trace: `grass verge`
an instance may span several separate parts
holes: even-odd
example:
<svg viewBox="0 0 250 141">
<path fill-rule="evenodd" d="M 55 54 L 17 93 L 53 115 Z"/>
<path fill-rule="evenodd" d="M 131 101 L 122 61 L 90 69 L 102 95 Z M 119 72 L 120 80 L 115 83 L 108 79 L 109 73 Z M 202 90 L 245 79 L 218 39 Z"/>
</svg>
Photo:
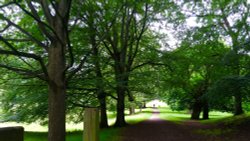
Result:
<svg viewBox="0 0 250 141">
<path fill-rule="evenodd" d="M 125 120 L 130 124 L 134 124 L 149 119 L 152 114 L 152 109 L 150 108 L 146 108 L 148 109 L 143 109 L 140 113 L 138 109 L 137 112 L 137 113 L 133 115 L 126 115 Z M 100 141 L 118 141 L 120 140 L 119 133 L 122 129 L 120 128 L 109 128 L 107 129 L 101 129 L 100 134 Z M 24 141 L 47 141 L 47 132 L 34 132 L 26 131 L 24 137 Z M 71 132 L 67 132 L 66 139 L 66 141 L 81 141 L 83 137 L 83 132 L 81 131 L 69 131 Z M 113 118 L 111 118 L 111 123 L 115 122 L 114 121 L 113 117 L 115 116 L 113 115 L 109 116 Z"/>
</svg>

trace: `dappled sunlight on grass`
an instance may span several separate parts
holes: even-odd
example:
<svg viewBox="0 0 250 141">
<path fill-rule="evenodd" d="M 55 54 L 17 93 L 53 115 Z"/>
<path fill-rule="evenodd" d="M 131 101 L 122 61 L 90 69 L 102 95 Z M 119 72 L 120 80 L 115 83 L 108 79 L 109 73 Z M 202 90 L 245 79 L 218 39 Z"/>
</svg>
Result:
<svg viewBox="0 0 250 141">
<path fill-rule="evenodd" d="M 232 114 L 214 111 L 209 112 L 210 118 L 209 120 L 199 120 L 200 123 L 209 124 L 216 124 L 221 123 L 225 125 L 237 125 L 242 123 L 250 119 L 250 114 L 246 114 L 241 116 L 232 116 Z M 40 132 L 44 129 L 48 128 L 41 126 L 37 124 L 29 124 L 31 125 L 26 124 L 6 123 L 5 126 L 14 125 L 20 125 L 25 127 L 25 137 L 24 141 L 47 141 L 47 132 Z M 159 118 L 165 120 L 171 121 L 177 123 L 181 123 L 190 120 L 190 112 L 186 111 L 173 111 L 169 108 L 159 108 Z M 129 124 L 133 124 L 150 119 L 152 115 L 153 109 L 151 108 L 145 108 L 147 109 L 142 109 L 142 113 L 138 110 L 140 109 L 136 109 L 136 113 L 133 115 L 128 115 L 128 111 L 126 111 L 126 115 L 125 119 Z M 83 133 L 82 129 L 83 125 L 82 123 L 76 124 L 70 123 L 72 124 L 67 124 L 67 132 L 66 141 L 80 141 L 83 137 Z M 124 128 L 109 128 L 107 129 L 100 129 L 100 141 L 120 141 L 122 137 L 118 135 Z M 199 134 L 211 136 L 216 136 L 229 133 L 233 130 L 230 129 L 214 128 L 212 129 L 196 130 L 195 132 Z M 115 120 L 115 112 L 108 112 L 109 124 L 114 124 Z M 2 127 L 5 124 L 1 124 Z"/>
<path fill-rule="evenodd" d="M 13 126 L 24 126 L 25 130 L 24 141 L 47 141 L 47 127 L 43 126 L 38 125 L 40 124 L 35 123 L 31 124 L 11 123 L 1 123 L 0 127 Z M 83 124 L 81 123 L 77 124 L 71 123 L 66 125 L 67 129 L 67 132 L 66 141 L 81 141 L 83 137 L 83 130 L 82 132 Z M 137 109 L 136 110 L 136 114 L 132 115 L 128 115 L 128 113 L 126 110 L 126 115 L 125 119 L 129 124 L 133 124 L 146 120 L 150 118 L 152 114 L 152 109 L 150 108 L 145 108 L 147 109 L 142 109 L 142 112 L 138 112 L 141 110 Z M 115 135 L 118 135 L 121 130 L 121 128 L 110 128 L 106 129 L 101 129 L 100 134 L 100 141 L 119 141 L 120 137 Z M 115 113 L 113 112 L 108 112 L 109 122 L 109 124 L 114 124 L 115 120 Z"/>
<path fill-rule="evenodd" d="M 250 113 L 246 113 L 248 114 L 238 115 L 238 116 L 228 115 L 226 116 L 225 114 L 225 117 L 216 118 L 208 120 L 201 121 L 201 123 L 210 124 L 217 124 L 219 123 L 227 125 L 234 125 L 232 126 L 238 125 L 247 121 L 250 121 Z"/>
<path fill-rule="evenodd" d="M 160 118 L 164 120 L 167 120 L 172 121 L 177 123 L 181 123 L 179 122 L 190 120 L 191 114 L 189 111 L 174 111 L 169 108 L 159 108 L 160 112 Z M 216 121 L 224 118 L 231 117 L 232 117 L 232 114 L 230 113 L 214 111 L 211 111 L 209 114 L 209 118 L 211 119 L 205 120 L 200 120 L 201 123 L 208 123 Z"/>
<path fill-rule="evenodd" d="M 167 120 L 175 122 L 179 122 L 183 121 L 191 119 L 190 118 L 190 113 L 189 113 L 186 111 L 173 111 L 169 108 L 159 108 L 160 113 L 159 117 L 161 118 L 159 119 Z"/>
<path fill-rule="evenodd" d="M 130 124 L 134 124 L 139 122 L 144 121 L 148 119 L 152 116 L 152 109 L 150 108 L 146 108 L 148 109 L 143 109 L 142 112 L 137 112 L 136 114 L 132 115 L 128 115 L 125 117 L 126 121 Z"/>
<path fill-rule="evenodd" d="M 127 109 L 125 112 L 125 120 L 130 124 L 138 123 L 139 122 L 149 119 L 152 114 L 152 108 L 144 108 L 146 109 L 142 109 L 141 113 L 139 109 L 135 109 L 135 114 L 133 115 L 129 115 L 129 111 Z M 115 122 L 116 113 L 114 112 L 108 112 L 108 123 L 111 127 Z"/>
<path fill-rule="evenodd" d="M 225 112 L 224 112 L 213 111 L 209 112 L 209 119 L 207 120 L 202 120 L 199 122 L 207 124 L 208 123 L 213 123 L 220 122 L 226 119 L 231 119 L 233 115 L 233 114 Z"/>
</svg>

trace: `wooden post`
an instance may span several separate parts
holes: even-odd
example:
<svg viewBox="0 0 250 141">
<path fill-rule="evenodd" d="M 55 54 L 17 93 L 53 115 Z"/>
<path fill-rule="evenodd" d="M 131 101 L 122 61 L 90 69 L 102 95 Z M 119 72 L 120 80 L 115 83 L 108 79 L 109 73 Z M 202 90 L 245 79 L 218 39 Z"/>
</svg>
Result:
<svg viewBox="0 0 250 141">
<path fill-rule="evenodd" d="M 85 109 L 84 120 L 84 130 L 83 141 L 98 141 L 99 139 L 99 109 L 97 108 L 87 108 Z"/>
</svg>

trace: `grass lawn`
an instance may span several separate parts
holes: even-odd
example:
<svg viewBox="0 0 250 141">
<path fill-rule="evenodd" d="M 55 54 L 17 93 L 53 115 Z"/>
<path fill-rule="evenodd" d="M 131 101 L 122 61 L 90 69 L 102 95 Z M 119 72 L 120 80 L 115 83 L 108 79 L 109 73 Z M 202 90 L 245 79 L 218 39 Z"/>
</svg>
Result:
<svg viewBox="0 0 250 141">
<path fill-rule="evenodd" d="M 37 126 L 37 128 L 33 125 L 31 128 L 30 125 L 26 125 L 28 128 L 30 130 L 30 128 L 37 129 L 39 131 L 26 131 L 24 137 L 24 141 L 47 141 L 47 132 L 44 132 L 44 128 L 39 126 Z M 132 115 L 128 115 L 128 111 L 125 111 L 126 115 L 125 119 L 129 124 L 133 124 L 146 120 L 150 118 L 152 114 L 152 109 L 148 108 L 147 109 L 143 109 L 142 113 L 141 111 L 140 113 L 138 109 L 136 110 L 136 114 Z M 117 135 L 121 129 L 119 128 L 111 128 L 107 129 L 102 129 L 100 132 L 100 141 L 117 141 L 119 140 L 117 136 L 113 136 L 116 135 Z M 73 131 L 73 127 L 74 125 L 70 125 L 66 126 L 69 127 L 66 129 L 70 132 L 67 132 L 66 139 L 66 141 L 81 141 L 83 137 L 83 132 L 79 131 L 79 125 L 81 128 L 82 126 L 82 124 L 78 125 L 74 126 L 78 126 L 77 129 L 77 131 Z M 111 112 L 108 113 L 109 120 L 109 124 L 112 125 L 114 124 L 115 120 L 115 113 Z"/>
<path fill-rule="evenodd" d="M 160 112 L 160 118 L 164 120 L 167 120 L 172 121 L 178 123 L 188 120 L 190 120 L 191 114 L 190 115 L 189 111 L 173 111 L 169 108 L 159 108 Z M 209 118 L 211 119 L 205 120 L 200 120 L 201 123 L 210 123 L 215 122 L 222 119 L 227 118 L 233 117 L 232 116 L 232 114 L 230 113 L 214 111 L 210 111 L 212 112 L 209 112 Z"/>
<path fill-rule="evenodd" d="M 172 121 L 178 123 L 185 121 L 190 119 L 190 115 L 191 114 L 186 111 L 172 111 L 171 109 L 167 108 L 159 108 L 160 112 L 160 118 L 166 120 Z M 32 125 L 28 125 L 24 126 L 26 131 L 24 141 L 47 141 L 47 132 L 43 129 L 47 127 L 41 127 L 35 128 L 35 126 L 31 124 Z M 140 112 L 137 109 L 137 113 L 133 115 L 128 115 L 128 111 L 125 111 L 126 115 L 125 119 L 129 124 L 133 124 L 146 120 L 150 118 L 152 114 L 152 110 L 151 108 L 147 108 Z M 66 141 L 81 141 L 82 139 L 83 132 L 81 131 L 82 125 L 83 124 L 78 124 L 80 125 L 73 125 L 67 126 L 67 130 Z M 114 135 L 118 135 L 121 130 L 121 128 L 110 128 L 108 129 L 102 129 L 100 132 L 100 141 L 119 141 L 118 136 L 114 136 Z M 208 120 L 200 120 L 200 122 L 206 124 L 211 123 L 220 122 L 226 119 L 229 121 L 232 119 L 232 114 L 219 112 L 210 112 L 210 119 Z M 115 113 L 108 113 L 109 121 L 110 125 L 114 124 L 115 120 Z M 26 126 L 30 128 L 31 129 L 39 129 L 35 131 L 30 130 L 26 130 Z M 73 128 L 76 127 L 75 129 Z"/>
<path fill-rule="evenodd" d="M 47 141 L 47 132 L 25 132 L 24 139 L 24 141 Z M 110 140 L 112 137 L 112 135 L 116 134 L 120 131 L 119 130 L 118 128 L 111 128 L 109 129 L 105 129 L 101 130 L 100 135 L 100 141 L 110 141 Z M 83 135 L 82 137 L 83 133 L 82 131 L 73 131 L 71 132 L 67 132 L 66 139 L 66 141 L 82 141 Z"/>
</svg>

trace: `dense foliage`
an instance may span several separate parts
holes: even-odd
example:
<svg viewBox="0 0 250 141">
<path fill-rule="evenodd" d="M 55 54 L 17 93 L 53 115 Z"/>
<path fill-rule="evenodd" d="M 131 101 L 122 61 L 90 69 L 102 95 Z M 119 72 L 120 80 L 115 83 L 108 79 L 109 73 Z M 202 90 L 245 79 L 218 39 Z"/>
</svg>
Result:
<svg viewBox="0 0 250 141">
<path fill-rule="evenodd" d="M 250 85 L 250 32 L 249 20 L 250 4 L 247 0 L 228 1 L 224 0 L 192 1 L 154 0 L 129 0 L 107 1 L 99 0 L 95 1 L 89 0 L 77 2 L 69 0 L 43 0 L 7 1 L 0 1 L 0 90 L 0 105 L 1 121 L 38 122 L 49 125 L 50 130 L 49 141 L 61 141 L 65 134 L 65 121 L 81 122 L 84 108 L 89 107 L 101 107 L 101 127 L 108 127 L 107 118 L 107 110 L 116 112 L 116 126 L 126 126 L 124 110 L 135 107 L 143 107 L 145 101 L 153 99 L 160 99 L 167 102 L 173 110 L 179 110 L 188 109 L 192 112 L 191 119 L 199 119 L 201 112 L 204 119 L 209 118 L 209 110 L 216 110 L 232 112 L 236 115 L 242 114 L 249 109 Z M 177 40 L 175 45 L 169 44 L 169 33 Z M 54 139 L 60 135 L 62 139 Z M 190 21 L 196 24 L 191 26 Z"/>
</svg>

